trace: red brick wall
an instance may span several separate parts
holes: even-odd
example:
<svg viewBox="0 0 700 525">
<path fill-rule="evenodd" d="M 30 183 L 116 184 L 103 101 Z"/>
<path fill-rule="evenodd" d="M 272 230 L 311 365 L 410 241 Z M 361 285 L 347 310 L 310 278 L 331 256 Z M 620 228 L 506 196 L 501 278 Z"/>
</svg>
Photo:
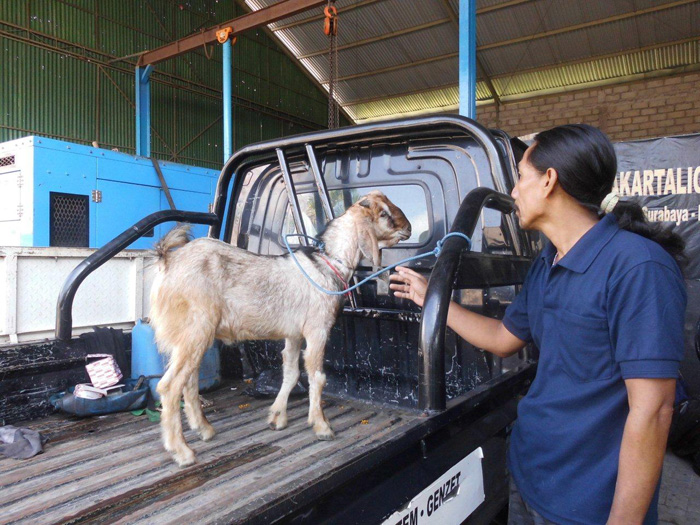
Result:
<svg viewBox="0 0 700 525">
<path fill-rule="evenodd" d="M 694 133 L 700 132 L 700 72 L 693 72 L 674 76 L 643 80 L 612 86 L 607 86 L 505 103 L 498 110 L 494 104 L 477 107 L 477 120 L 488 127 L 501 128 L 512 136 L 523 136 L 566 123 L 586 123 L 599 127 L 614 141 Z"/>
</svg>

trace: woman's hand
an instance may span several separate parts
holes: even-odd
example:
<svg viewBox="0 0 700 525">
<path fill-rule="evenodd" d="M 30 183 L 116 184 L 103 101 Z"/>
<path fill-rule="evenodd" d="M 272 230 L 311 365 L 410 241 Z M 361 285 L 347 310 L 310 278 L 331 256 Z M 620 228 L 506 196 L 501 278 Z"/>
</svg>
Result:
<svg viewBox="0 0 700 525">
<path fill-rule="evenodd" d="M 394 296 L 401 298 L 409 299 L 422 308 L 427 286 L 427 281 L 423 276 L 412 270 L 398 265 L 396 273 L 390 275 L 391 284 L 390 288 L 395 291 Z"/>
</svg>

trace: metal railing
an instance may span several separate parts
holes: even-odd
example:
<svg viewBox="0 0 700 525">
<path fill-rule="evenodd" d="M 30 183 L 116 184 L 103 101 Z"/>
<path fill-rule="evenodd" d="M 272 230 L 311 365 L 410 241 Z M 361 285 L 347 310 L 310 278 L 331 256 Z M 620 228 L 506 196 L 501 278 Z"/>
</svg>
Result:
<svg viewBox="0 0 700 525">
<path fill-rule="evenodd" d="M 450 237 L 445 242 L 430 276 L 424 302 L 419 335 L 419 408 L 427 412 L 444 410 L 446 406 L 445 351 L 444 344 L 448 310 L 454 288 L 461 255 L 469 249 L 469 243 L 462 237 Z M 450 231 L 463 233 L 471 238 L 478 222 L 482 208 L 491 208 L 506 214 L 513 210 L 513 199 L 509 196 L 487 188 L 476 188 L 467 195 L 461 204 Z"/>
<path fill-rule="evenodd" d="M 70 274 L 65 281 L 59 296 L 57 304 L 55 337 L 62 341 L 70 341 L 72 334 L 72 310 L 74 297 L 84 279 L 118 253 L 159 224 L 170 221 L 214 225 L 219 223 L 220 219 L 216 214 L 175 210 L 164 210 L 149 215 L 141 220 L 96 251 L 80 263 Z"/>
</svg>

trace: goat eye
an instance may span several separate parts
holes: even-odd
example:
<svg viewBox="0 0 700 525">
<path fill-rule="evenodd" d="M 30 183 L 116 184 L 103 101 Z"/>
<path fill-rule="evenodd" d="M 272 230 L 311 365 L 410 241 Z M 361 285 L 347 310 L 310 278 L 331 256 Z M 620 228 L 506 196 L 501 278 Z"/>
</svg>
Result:
<svg viewBox="0 0 700 525">
<path fill-rule="evenodd" d="M 385 211 L 383 211 L 379 214 L 383 217 L 389 217 L 389 214 Z"/>
</svg>

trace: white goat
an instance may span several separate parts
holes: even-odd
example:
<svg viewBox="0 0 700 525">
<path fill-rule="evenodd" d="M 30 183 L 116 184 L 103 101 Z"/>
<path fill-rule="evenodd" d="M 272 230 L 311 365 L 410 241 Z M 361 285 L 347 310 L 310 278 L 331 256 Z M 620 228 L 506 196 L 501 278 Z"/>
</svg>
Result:
<svg viewBox="0 0 700 525">
<path fill-rule="evenodd" d="M 272 429 L 281 430 L 287 426 L 287 403 L 289 395 L 299 378 L 299 358 L 302 341 L 306 340 L 304 361 L 309 383 L 309 422 L 318 439 L 333 440 L 334 434 L 321 406 L 321 395 L 325 380 L 323 365 L 325 345 L 345 296 L 324 294 L 313 287 L 301 273 L 289 255 L 275 256 L 257 255 L 214 239 L 202 238 L 189 242 L 188 227 L 179 227 L 167 234 L 155 247 L 159 260 L 159 271 L 152 288 L 150 316 L 159 350 L 169 355 L 169 365 L 157 388 L 163 404 L 161 429 L 164 445 L 181 467 L 194 463 L 195 455 L 184 440 L 179 409 L 180 398 L 184 394 L 186 415 L 190 426 L 206 442 L 216 433 L 202 412 L 198 396 L 198 374 L 202 356 L 216 338 L 228 342 L 251 340 L 287 340 L 283 352 L 283 384 L 269 412 L 268 423 Z M 325 245 L 324 253 L 306 248 L 295 251 L 299 262 L 314 280 L 328 290 L 343 290 L 350 279 L 363 253 L 377 268 L 380 263 L 379 249 L 393 245 L 410 237 L 411 227 L 403 212 L 378 191 L 373 191 L 359 200 L 342 215 L 329 223 L 321 238 Z"/>
</svg>

